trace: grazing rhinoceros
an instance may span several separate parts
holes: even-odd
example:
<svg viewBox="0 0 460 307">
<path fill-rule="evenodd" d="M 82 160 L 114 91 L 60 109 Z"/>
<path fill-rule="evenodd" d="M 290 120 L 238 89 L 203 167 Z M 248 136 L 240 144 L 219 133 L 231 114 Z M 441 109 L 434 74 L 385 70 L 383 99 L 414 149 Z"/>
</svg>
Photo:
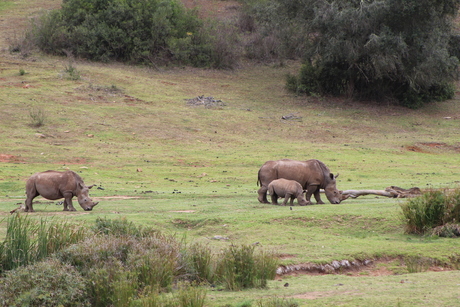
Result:
<svg viewBox="0 0 460 307">
<path fill-rule="evenodd" d="M 272 181 L 268 186 L 268 192 L 271 197 L 272 203 L 274 205 L 278 205 L 277 201 L 278 197 L 284 198 L 282 205 L 286 206 L 288 200 L 290 197 L 290 205 L 292 206 L 295 198 L 297 198 L 298 204 L 302 206 L 309 204 L 303 195 L 304 191 L 301 185 L 297 181 L 280 178 Z"/>
<path fill-rule="evenodd" d="M 298 161 L 286 159 L 275 161 L 267 161 L 260 169 L 258 173 L 258 183 L 261 187 L 258 191 L 258 200 L 262 203 L 268 203 L 266 195 L 269 183 L 276 179 L 282 178 L 299 182 L 304 190 L 306 190 L 306 199 L 309 204 L 311 196 L 313 194 L 318 204 L 324 204 L 320 197 L 320 188 L 324 189 L 327 199 L 333 204 L 339 204 L 341 200 L 341 192 L 336 187 L 336 177 L 332 174 L 324 163 L 315 159 L 304 161 Z"/>
<path fill-rule="evenodd" d="M 25 203 L 25 212 L 34 212 L 32 205 L 32 200 L 39 195 L 47 199 L 54 200 L 64 198 L 64 211 L 76 211 L 72 203 L 73 196 L 77 196 L 78 201 L 81 207 L 86 211 L 91 211 L 93 207 L 99 203 L 97 202 L 93 202 L 91 198 L 89 198 L 88 191 L 95 185 L 87 186 L 85 185 L 81 177 L 73 171 L 67 171 L 61 172 L 48 170 L 50 171 L 41 172 L 33 174 L 27 181 L 26 186 L 26 193 L 27 197 Z"/>
</svg>

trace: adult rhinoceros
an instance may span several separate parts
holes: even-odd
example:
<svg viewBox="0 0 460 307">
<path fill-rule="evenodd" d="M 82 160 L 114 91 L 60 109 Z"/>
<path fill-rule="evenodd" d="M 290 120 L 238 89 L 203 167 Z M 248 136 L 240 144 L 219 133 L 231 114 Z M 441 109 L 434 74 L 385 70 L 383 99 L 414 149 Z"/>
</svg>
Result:
<svg viewBox="0 0 460 307">
<path fill-rule="evenodd" d="M 324 189 L 327 199 L 333 204 L 339 204 L 341 200 L 341 192 L 336 187 L 336 176 L 333 175 L 325 164 L 319 160 L 313 159 L 305 161 L 299 161 L 286 159 L 275 161 L 267 161 L 260 169 L 258 173 L 258 183 L 261 187 L 258 191 L 258 200 L 262 203 L 268 203 L 266 193 L 270 182 L 276 179 L 282 178 L 299 182 L 304 190 L 306 190 L 306 199 L 309 204 L 311 196 L 313 194 L 318 204 L 324 204 L 320 197 L 320 189 Z"/>
<path fill-rule="evenodd" d="M 64 198 L 64 211 L 76 211 L 72 203 L 73 196 L 77 196 L 78 201 L 81 207 L 86 211 L 91 211 L 93 207 L 99 203 L 97 202 L 93 202 L 91 198 L 89 198 L 88 191 L 95 185 L 87 186 L 85 185 L 81 177 L 73 171 L 66 171 L 62 172 L 49 170 L 50 171 L 41 172 L 33 174 L 27 181 L 26 186 L 26 193 L 27 197 L 25 203 L 25 211 L 30 212 L 34 212 L 32 205 L 32 200 L 39 195 L 47 199 L 54 200 Z"/>
</svg>

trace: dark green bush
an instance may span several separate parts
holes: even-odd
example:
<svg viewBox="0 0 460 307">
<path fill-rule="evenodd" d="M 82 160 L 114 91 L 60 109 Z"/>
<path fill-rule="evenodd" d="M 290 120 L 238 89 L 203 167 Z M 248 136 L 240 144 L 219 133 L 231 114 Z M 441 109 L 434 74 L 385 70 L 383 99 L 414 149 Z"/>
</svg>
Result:
<svg viewBox="0 0 460 307">
<path fill-rule="evenodd" d="M 62 9 L 49 12 L 34 20 L 27 37 L 46 53 L 61 55 L 71 54 L 75 56 L 104 62 L 112 60 L 134 63 L 144 63 L 165 64 L 171 62 L 182 62 L 196 66 L 225 67 L 233 65 L 232 60 L 225 59 L 231 51 L 222 53 L 217 43 L 223 44 L 224 40 L 219 36 L 204 30 L 202 22 L 197 16 L 195 11 L 185 9 L 179 0 L 168 0 L 65 0 L 62 5 Z"/>
<path fill-rule="evenodd" d="M 405 203 L 401 205 L 403 215 L 405 223 L 406 233 L 417 234 L 423 234 L 427 232 L 443 236 L 450 236 L 458 231 L 458 226 L 449 225 L 449 223 L 459 223 L 460 199 L 460 190 L 456 189 L 454 192 L 430 191 L 424 193 L 420 196 L 410 199 Z"/>
<path fill-rule="evenodd" d="M 229 69 L 234 68 L 239 59 L 238 45 L 239 45 L 238 39 L 235 28 L 229 24 L 214 22 L 209 21 L 195 33 L 187 32 L 187 37 L 181 38 L 172 38 L 169 42 L 170 49 L 172 54 L 172 59 L 177 62 L 186 65 L 191 65 L 197 67 L 207 67 L 221 69 Z"/>
<path fill-rule="evenodd" d="M 419 0 L 395 1 L 391 0 L 373 1 L 360 1 L 348 0 L 328 2 L 309 0 L 297 0 L 290 3 L 285 0 L 277 0 L 280 15 L 293 16 L 303 28 L 308 30 L 309 35 L 303 38 L 311 42 L 303 54 L 306 63 L 312 63 L 307 71 L 303 66 L 299 74 L 297 92 L 312 92 L 324 94 L 343 95 L 364 100 L 390 101 L 397 100 L 401 105 L 412 108 L 418 108 L 431 101 L 450 99 L 454 95 L 453 82 L 458 78 L 458 41 L 452 33 L 452 21 L 456 16 L 460 2 L 456 0 L 445 0 L 441 1 Z M 312 79 L 317 83 L 312 91 Z M 287 87 L 292 88 L 293 78 Z M 310 9 L 300 8 L 307 5 Z"/>
<path fill-rule="evenodd" d="M 55 260 L 48 260 L 31 265 L 18 268 L 7 272 L 0 282 L 0 306 L 48 306 L 52 307 L 57 306 L 90 306 L 88 299 L 88 295 L 85 281 L 79 273 L 71 266 L 63 264 Z"/>
</svg>

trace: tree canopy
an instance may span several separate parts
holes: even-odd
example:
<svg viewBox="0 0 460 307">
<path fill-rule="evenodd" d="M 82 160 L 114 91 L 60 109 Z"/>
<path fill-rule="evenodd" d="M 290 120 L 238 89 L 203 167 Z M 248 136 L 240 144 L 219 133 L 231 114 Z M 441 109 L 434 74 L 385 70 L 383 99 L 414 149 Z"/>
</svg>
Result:
<svg viewBox="0 0 460 307">
<path fill-rule="evenodd" d="M 451 98 L 454 92 L 451 82 L 456 79 L 459 60 L 453 55 L 449 44 L 452 40 L 452 21 L 459 7 L 459 0 L 357 0 L 320 1 L 296 0 L 304 5 L 314 6 L 314 14 L 295 17 L 304 20 L 304 26 L 309 28 L 311 44 L 305 55 L 305 64 L 296 78 L 291 77 L 287 83 L 290 88 L 301 92 L 340 95 L 346 95 L 362 99 L 396 99 L 403 105 L 416 108 L 431 100 Z"/>
<path fill-rule="evenodd" d="M 210 66 L 224 69 L 228 64 L 222 56 L 223 52 L 216 51 L 216 46 L 219 40 L 211 35 L 209 31 L 203 27 L 203 21 L 199 19 L 195 11 L 186 9 L 179 0 L 64 0 L 61 9 L 50 11 L 34 21 L 28 36 L 42 51 L 52 54 L 70 54 L 74 56 L 99 61 L 120 61 L 132 63 L 144 63 L 165 64 L 172 62 L 197 66 Z"/>
</svg>

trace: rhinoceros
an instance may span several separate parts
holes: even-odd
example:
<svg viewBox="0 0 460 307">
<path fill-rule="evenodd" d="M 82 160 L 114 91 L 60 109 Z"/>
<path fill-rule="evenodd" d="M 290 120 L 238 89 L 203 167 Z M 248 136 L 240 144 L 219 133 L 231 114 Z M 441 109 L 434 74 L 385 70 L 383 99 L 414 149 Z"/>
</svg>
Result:
<svg viewBox="0 0 460 307">
<path fill-rule="evenodd" d="M 278 205 L 277 201 L 278 197 L 284 198 L 282 205 L 285 207 L 289 198 L 291 207 L 296 197 L 299 205 L 304 206 L 308 204 L 303 194 L 304 192 L 301 185 L 297 181 L 280 178 L 272 181 L 268 186 L 268 192 L 271 197 L 272 203 L 274 205 Z"/>
<path fill-rule="evenodd" d="M 268 203 L 266 195 L 269 183 L 276 179 L 282 178 L 299 182 L 304 190 L 306 190 L 306 199 L 309 204 L 311 196 L 313 194 L 318 204 L 324 204 L 320 197 L 320 189 L 324 189 L 327 199 L 333 204 L 339 204 L 341 200 L 341 192 L 336 187 L 336 179 L 338 175 L 334 176 L 323 162 L 315 159 L 304 161 L 299 161 L 286 159 L 275 161 L 267 161 L 260 169 L 258 173 L 258 183 L 261 187 L 258 191 L 258 200 L 262 203 Z"/>
<path fill-rule="evenodd" d="M 64 207 L 63 211 L 76 211 L 72 203 L 73 196 L 77 196 L 78 201 L 81 207 L 86 211 L 92 211 L 90 210 L 99 203 L 92 201 L 88 194 L 89 190 L 95 185 L 87 186 L 85 185 L 81 177 L 73 171 L 66 171 L 62 172 L 49 170 L 49 171 L 35 173 L 26 181 L 26 193 L 27 197 L 25 203 L 25 212 L 34 212 L 32 204 L 32 200 L 36 197 L 40 195 L 45 198 L 51 200 L 56 200 L 61 198 L 65 199 L 63 203 Z"/>
</svg>

